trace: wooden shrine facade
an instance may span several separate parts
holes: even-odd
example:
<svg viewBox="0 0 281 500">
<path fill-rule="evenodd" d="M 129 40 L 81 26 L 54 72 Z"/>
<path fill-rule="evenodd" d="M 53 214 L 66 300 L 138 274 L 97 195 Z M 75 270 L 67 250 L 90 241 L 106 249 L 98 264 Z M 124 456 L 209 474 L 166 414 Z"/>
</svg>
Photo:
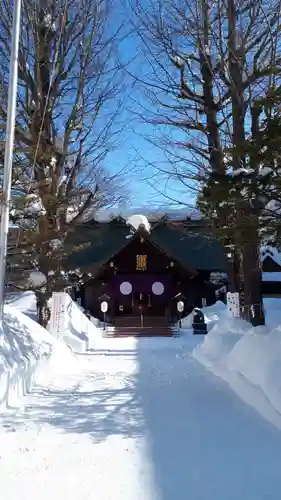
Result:
<svg viewBox="0 0 281 500">
<path fill-rule="evenodd" d="M 177 303 L 180 297 L 184 304 L 183 317 L 190 313 L 194 306 L 211 305 L 216 301 L 216 289 L 222 285 L 212 283 L 210 279 L 211 273 L 225 273 L 226 267 L 223 253 L 218 241 L 202 231 L 201 225 L 179 225 L 175 226 L 164 221 L 156 224 L 148 233 L 143 226 L 135 230 L 123 221 L 119 221 L 100 223 L 93 222 L 79 227 L 75 234 L 77 245 L 86 245 L 81 251 L 74 252 L 70 258 L 71 266 L 84 270 L 83 283 L 75 290 L 76 298 L 80 297 L 81 305 L 97 318 L 103 318 L 100 305 L 102 301 L 108 301 L 107 322 L 114 324 L 118 318 L 138 318 L 141 314 L 145 318 L 165 318 L 171 325 L 178 320 Z"/>
</svg>

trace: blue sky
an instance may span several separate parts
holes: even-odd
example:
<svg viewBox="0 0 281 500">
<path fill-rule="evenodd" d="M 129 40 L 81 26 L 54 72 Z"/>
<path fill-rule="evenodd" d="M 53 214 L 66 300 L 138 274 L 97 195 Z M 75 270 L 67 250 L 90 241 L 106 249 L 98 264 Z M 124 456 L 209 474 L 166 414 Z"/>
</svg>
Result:
<svg viewBox="0 0 281 500">
<path fill-rule="evenodd" d="M 158 207 L 163 206 L 183 208 L 183 204 L 192 205 L 194 201 L 187 189 L 181 188 L 178 182 L 170 180 L 150 165 L 163 165 L 166 159 L 164 154 L 159 147 L 155 147 L 144 138 L 148 135 L 152 136 L 156 143 L 161 131 L 156 127 L 144 123 L 133 113 L 140 110 L 139 103 L 149 107 L 148 101 L 144 97 L 137 84 L 133 86 L 133 79 L 127 74 L 127 92 L 124 112 L 122 118 L 125 122 L 125 130 L 118 139 L 119 147 L 107 157 L 107 166 L 116 173 L 127 166 L 127 177 L 128 187 L 131 194 L 130 205 L 138 207 Z M 127 69 L 135 75 L 144 77 L 148 69 L 139 47 L 139 41 L 136 35 L 131 34 L 121 43 L 120 54 L 122 62 L 131 61 Z"/>
<path fill-rule="evenodd" d="M 191 204 L 190 195 L 187 191 L 182 189 L 176 181 L 169 179 L 154 168 L 148 164 L 162 165 L 165 160 L 164 154 L 157 148 L 147 142 L 141 135 L 152 132 L 147 130 L 151 127 L 140 124 L 134 126 L 133 130 L 129 130 L 123 133 L 120 146 L 112 153 L 108 156 L 107 163 L 114 172 L 120 172 L 125 166 L 126 172 L 126 180 L 131 196 L 131 204 L 138 207 L 143 206 L 147 208 L 152 205 L 156 207 L 162 206 L 163 204 L 172 207 L 178 205 L 182 206 L 181 202 Z M 178 203 L 172 200 L 178 200 Z"/>
<path fill-rule="evenodd" d="M 144 139 L 140 135 L 147 133 L 147 127 L 140 124 L 132 130 L 124 134 L 126 139 L 122 145 L 108 157 L 108 161 L 114 168 L 114 172 L 121 171 L 125 165 L 127 168 L 126 178 L 128 183 L 128 187 L 131 194 L 131 202 L 132 206 L 149 208 L 152 204 L 155 207 L 165 206 L 182 208 L 184 203 L 192 204 L 191 194 L 185 189 L 181 188 L 178 182 L 169 179 L 154 168 L 146 163 L 160 165 L 166 160 L 157 147 L 156 149 Z"/>
</svg>

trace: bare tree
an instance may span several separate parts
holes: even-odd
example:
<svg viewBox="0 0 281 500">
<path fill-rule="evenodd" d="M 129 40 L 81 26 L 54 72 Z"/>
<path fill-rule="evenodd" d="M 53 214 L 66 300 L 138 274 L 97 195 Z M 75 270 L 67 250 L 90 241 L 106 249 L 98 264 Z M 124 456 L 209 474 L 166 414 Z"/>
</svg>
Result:
<svg viewBox="0 0 281 500">
<path fill-rule="evenodd" d="M 206 0 L 164 0 L 142 4 L 141 0 L 137 0 L 133 5 L 134 20 L 149 67 L 148 75 L 141 82 L 150 103 L 147 107 L 145 118 L 149 122 L 164 128 L 164 150 L 168 151 L 169 165 L 163 173 L 200 192 L 203 184 L 205 190 L 201 199 L 201 206 L 221 237 L 226 250 L 233 263 L 234 288 L 244 293 L 246 316 L 256 324 L 262 324 L 264 320 L 261 296 L 261 274 L 259 261 L 260 229 L 260 207 L 253 203 L 248 190 L 238 191 L 241 186 L 240 171 L 251 168 L 257 174 L 262 164 L 252 150 L 247 149 L 248 140 L 259 135 L 261 119 L 266 112 L 271 112 L 261 102 L 261 98 L 267 98 L 272 88 L 280 85 L 280 0 L 260 0 L 256 2 L 233 0 L 217 0 L 211 3 Z"/>
<path fill-rule="evenodd" d="M 52 290 L 55 277 L 61 274 L 62 258 L 58 258 L 58 251 L 54 251 L 54 242 L 59 240 L 62 249 L 68 233 L 74 224 L 92 215 L 93 211 L 116 202 L 125 195 L 121 191 L 121 183 L 105 169 L 104 162 L 107 155 L 116 145 L 116 139 L 121 126 L 114 124 L 122 105 L 123 76 L 118 61 L 118 38 L 121 34 L 122 26 L 117 26 L 114 1 L 99 0 L 23 0 L 20 46 L 19 51 L 19 77 L 17 111 L 15 135 L 16 148 L 13 184 L 14 194 L 14 218 L 33 221 L 28 226 L 28 243 L 26 226 L 19 244 L 22 250 L 28 245 L 36 254 L 35 265 L 47 278 L 46 285 L 39 295 L 41 312 Z M 8 72 L 11 38 L 12 0 L 3 0 L 1 5 L 0 34 L 0 125 L 4 126 L 7 112 Z M 44 322 L 40 312 L 40 322 Z"/>
</svg>

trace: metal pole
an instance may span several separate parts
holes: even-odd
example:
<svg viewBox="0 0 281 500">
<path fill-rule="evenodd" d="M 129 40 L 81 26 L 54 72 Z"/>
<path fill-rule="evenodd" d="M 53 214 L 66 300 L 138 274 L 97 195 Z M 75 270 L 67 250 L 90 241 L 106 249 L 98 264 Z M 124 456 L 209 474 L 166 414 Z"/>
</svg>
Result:
<svg viewBox="0 0 281 500">
<path fill-rule="evenodd" d="M 3 332 L 4 299 L 5 287 L 5 273 L 7 250 L 7 244 L 9 225 L 9 216 L 11 192 L 12 167 L 13 157 L 15 122 L 17 98 L 18 64 L 18 55 L 20 28 L 21 0 L 14 0 L 11 49 L 9 73 L 8 101 L 5 146 L 4 169 L 3 186 L 3 190 L 1 208 L 0 239 L 0 332 Z"/>
</svg>

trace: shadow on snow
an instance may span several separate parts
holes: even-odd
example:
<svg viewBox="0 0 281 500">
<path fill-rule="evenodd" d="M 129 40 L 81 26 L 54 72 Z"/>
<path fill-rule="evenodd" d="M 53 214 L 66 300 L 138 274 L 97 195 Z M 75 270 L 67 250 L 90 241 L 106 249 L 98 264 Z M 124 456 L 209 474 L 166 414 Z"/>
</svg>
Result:
<svg viewBox="0 0 281 500">
<path fill-rule="evenodd" d="M 39 400 L 39 404 L 30 405 L 26 407 L 24 414 L 6 416 L 1 419 L 0 423 L 8 430 L 14 431 L 18 426 L 26 426 L 29 420 L 31 424 L 47 424 L 58 428 L 64 432 L 79 433 L 83 433 L 89 435 L 96 442 L 102 441 L 111 435 L 116 435 L 120 434 L 129 437 L 134 437 L 140 435 L 143 427 L 139 415 L 139 405 L 134 383 L 130 381 L 129 385 L 119 389 L 97 389 L 93 391 L 79 391 L 79 387 L 75 392 L 46 390 L 38 388 L 33 394 L 40 396 L 39 399 L 35 398 L 35 401 Z"/>
<path fill-rule="evenodd" d="M 37 388 L 38 397 L 34 397 L 35 404 L 29 404 L 24 414 L 5 416 L 0 423 L 13 432 L 20 425 L 47 424 L 64 432 L 87 434 L 97 443 L 113 435 L 128 437 L 144 437 L 148 445 L 148 455 L 144 458 L 150 465 L 157 491 L 156 500 L 225 500 L 259 500 L 263 499 L 278 500 L 281 487 L 281 477 L 279 467 L 281 452 L 281 433 L 261 418 L 253 409 L 242 402 L 225 384 L 201 367 L 190 355 L 193 345 L 171 349 L 144 349 L 140 339 L 135 353 L 128 351 L 100 351 L 100 368 L 72 391 Z M 109 356 L 107 367 L 115 361 L 111 373 L 103 373 L 103 357 Z M 135 374 L 127 363 L 131 363 L 129 354 L 135 358 L 139 368 Z M 93 367 L 98 358 L 93 353 Z M 88 382 L 91 390 L 87 391 Z"/>
<path fill-rule="evenodd" d="M 279 468 L 281 448 L 281 435 L 279 431 L 261 418 L 253 409 L 245 404 L 220 380 L 207 371 L 192 358 L 185 348 L 176 354 L 166 350 L 149 354 L 139 347 L 138 352 L 139 370 L 136 389 L 142 409 L 149 445 L 150 461 L 153 465 L 155 483 L 161 500 L 185 500 L 189 498 L 193 500 L 258 500 L 265 499 L 278 500 L 281 486 L 281 478 Z"/>
</svg>

